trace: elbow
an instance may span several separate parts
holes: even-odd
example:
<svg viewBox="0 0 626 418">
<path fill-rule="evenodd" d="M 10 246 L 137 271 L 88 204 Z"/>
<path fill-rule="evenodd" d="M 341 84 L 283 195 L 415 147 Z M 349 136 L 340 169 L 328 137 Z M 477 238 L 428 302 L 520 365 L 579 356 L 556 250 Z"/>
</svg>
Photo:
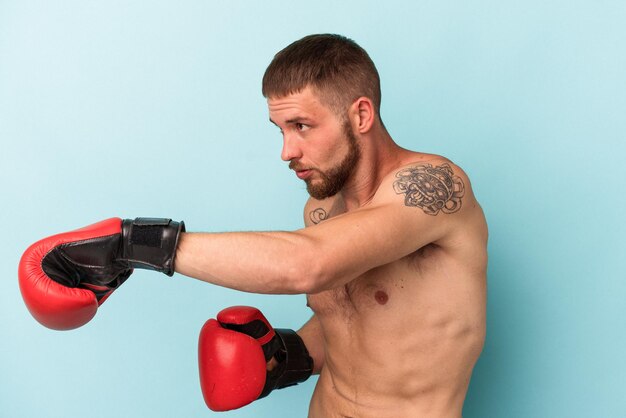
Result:
<svg viewBox="0 0 626 418">
<path fill-rule="evenodd" d="M 291 273 L 290 281 L 295 293 L 302 294 L 315 294 L 333 287 L 332 285 L 335 276 L 329 264 L 325 262 L 323 257 L 312 251 L 307 251 L 299 256 L 292 258 L 294 262 L 290 269 Z"/>
</svg>

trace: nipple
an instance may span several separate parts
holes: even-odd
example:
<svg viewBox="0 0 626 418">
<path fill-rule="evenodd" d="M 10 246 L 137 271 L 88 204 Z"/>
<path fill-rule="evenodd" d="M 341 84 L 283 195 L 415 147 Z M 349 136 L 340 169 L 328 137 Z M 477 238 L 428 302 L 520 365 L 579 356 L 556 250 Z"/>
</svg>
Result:
<svg viewBox="0 0 626 418">
<path fill-rule="evenodd" d="M 385 305 L 388 301 L 389 297 L 385 291 L 380 290 L 375 293 L 375 300 L 381 305 Z"/>
</svg>

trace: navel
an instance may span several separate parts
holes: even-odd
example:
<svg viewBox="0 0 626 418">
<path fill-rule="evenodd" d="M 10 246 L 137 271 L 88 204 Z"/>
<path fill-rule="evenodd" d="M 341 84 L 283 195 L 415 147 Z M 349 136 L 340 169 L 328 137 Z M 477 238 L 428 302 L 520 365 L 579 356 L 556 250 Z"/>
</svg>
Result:
<svg viewBox="0 0 626 418">
<path fill-rule="evenodd" d="M 377 291 L 376 290 L 375 296 L 374 294 L 375 299 L 379 304 L 384 305 L 388 302 L 389 298 L 388 294 L 385 292 L 381 290 Z"/>
</svg>

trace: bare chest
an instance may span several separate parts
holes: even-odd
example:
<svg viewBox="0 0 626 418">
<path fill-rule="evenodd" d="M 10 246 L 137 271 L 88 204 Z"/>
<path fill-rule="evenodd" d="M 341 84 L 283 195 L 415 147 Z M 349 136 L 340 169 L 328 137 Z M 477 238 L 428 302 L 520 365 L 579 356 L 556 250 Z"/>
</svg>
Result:
<svg viewBox="0 0 626 418">
<path fill-rule="evenodd" d="M 340 287 L 322 292 L 317 294 L 307 295 L 307 304 L 317 315 L 332 316 L 337 315 L 346 317 L 358 312 L 375 309 L 387 305 L 393 295 L 393 289 L 400 284 L 396 284 L 394 280 L 386 280 L 370 271 L 370 273 L 360 277 Z"/>
<path fill-rule="evenodd" d="M 343 286 L 307 296 L 307 305 L 320 317 L 325 316 L 349 319 L 355 314 L 363 314 L 373 311 L 391 311 L 406 308 L 407 298 L 413 299 L 416 289 L 424 279 L 424 275 L 431 275 L 436 273 L 431 267 L 436 264 L 437 253 L 430 245 L 411 255 L 388 264 L 373 269 L 360 276 Z"/>
</svg>

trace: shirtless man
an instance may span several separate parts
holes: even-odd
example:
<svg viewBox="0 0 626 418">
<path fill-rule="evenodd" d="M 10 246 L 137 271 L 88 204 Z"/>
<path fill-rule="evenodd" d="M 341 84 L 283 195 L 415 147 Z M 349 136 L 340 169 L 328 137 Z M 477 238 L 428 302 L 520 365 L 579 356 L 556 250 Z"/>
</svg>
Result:
<svg viewBox="0 0 626 418">
<path fill-rule="evenodd" d="M 314 316 L 298 331 L 314 361 L 314 372 L 320 375 L 310 406 L 310 417 L 460 417 L 473 366 L 482 350 L 485 333 L 487 227 L 483 213 L 473 194 L 466 174 L 447 158 L 405 150 L 393 141 L 379 117 L 380 91 L 377 71 L 365 51 L 349 40 L 336 36 L 309 36 L 289 46 L 275 57 L 264 76 L 263 91 L 268 100 L 270 121 L 280 128 L 284 143 L 281 156 L 304 182 L 311 197 L 304 207 L 305 228 L 300 231 L 219 236 L 186 234 L 182 237 L 177 256 L 177 271 L 218 284 L 250 292 L 271 293 L 305 293 Z"/>
<path fill-rule="evenodd" d="M 260 312 L 235 306 L 206 323 L 200 338 L 200 371 L 206 402 L 219 410 L 242 406 L 274 389 L 297 383 L 313 373 L 320 375 L 309 408 L 309 418 L 354 417 L 367 418 L 460 417 L 472 370 L 482 349 L 485 335 L 487 224 L 464 171 L 444 157 L 405 150 L 394 142 L 380 119 L 380 91 L 378 73 L 366 52 L 351 40 L 335 35 L 312 35 L 295 42 L 277 54 L 264 75 L 263 92 L 268 102 L 270 121 L 280 129 L 284 143 L 281 156 L 304 182 L 311 197 L 304 207 L 305 228 L 294 232 L 185 233 L 183 223 L 165 222 L 160 248 L 170 252 L 161 263 L 151 251 L 138 252 L 137 242 L 150 242 L 150 232 L 134 237 L 135 231 L 148 230 L 160 221 L 122 221 L 122 230 L 114 233 L 125 250 L 111 258 L 130 262 L 131 266 L 179 273 L 214 284 L 248 292 L 276 294 L 306 294 L 313 316 L 293 337 L 272 328 Z M 20 283 L 26 303 L 37 319 L 49 326 L 64 329 L 81 325 L 93 316 L 52 312 L 31 301 L 40 291 L 23 276 L 36 274 L 63 283 L 58 272 L 65 264 L 40 254 L 54 254 L 60 246 L 77 245 L 85 229 L 40 247 L 36 264 L 44 267 L 42 272 L 20 267 Z M 96 294 L 99 304 L 131 274 L 126 269 L 113 281 L 91 279 L 96 273 L 83 274 L 76 284 L 64 282 L 65 286 L 88 289 Z M 290 369 L 268 388 L 273 372 L 286 363 L 285 352 L 289 362 L 303 359 L 305 365 Z M 235 404 L 219 405 L 228 396 L 236 397 L 257 381 L 262 381 L 250 399 L 235 399 Z M 63 253 L 64 260 L 92 251 L 82 241 L 76 254 Z M 269 337 L 276 343 L 278 333 L 291 342 L 269 349 Z M 90 240 L 104 240 L 93 235 L 113 236 L 87 229 Z M 259 360 L 267 376 L 257 377 Z M 233 348 L 241 335 L 241 345 Z"/>
</svg>

